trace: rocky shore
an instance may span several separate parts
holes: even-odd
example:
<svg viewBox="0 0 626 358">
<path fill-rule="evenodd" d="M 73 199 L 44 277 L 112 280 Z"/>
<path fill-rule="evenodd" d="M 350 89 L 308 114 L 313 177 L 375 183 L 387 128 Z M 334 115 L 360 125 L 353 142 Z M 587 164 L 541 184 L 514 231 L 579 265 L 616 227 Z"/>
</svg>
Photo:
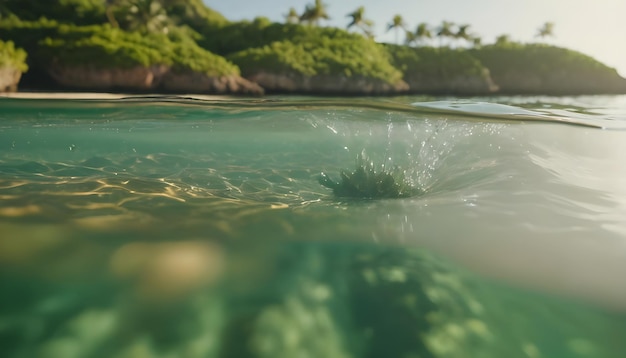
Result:
<svg viewBox="0 0 626 358">
<path fill-rule="evenodd" d="M 91 66 L 63 66 L 56 64 L 49 67 L 48 72 L 61 90 L 144 92 L 244 95 L 258 96 L 267 92 L 274 93 L 343 95 L 382 95 L 405 94 L 459 95 L 524 94 L 565 95 L 586 94 L 617 94 L 626 93 L 626 80 L 618 76 L 611 78 L 578 77 L 566 72 L 556 72 L 545 76 L 523 71 L 512 71 L 492 77 L 487 70 L 481 75 L 458 75 L 443 79 L 436 75 L 414 76 L 393 84 L 372 78 L 325 75 L 306 76 L 293 73 L 276 73 L 265 71 L 260 71 L 245 78 L 233 75 L 212 77 L 205 74 L 190 71 L 176 72 L 164 65 L 144 67 L 102 69 Z M 4 66 L 0 70 L 0 92 L 16 92 L 23 73 L 16 68 Z"/>
<path fill-rule="evenodd" d="M 494 78 L 499 87 L 498 93 L 510 95 L 573 95 L 596 94 L 622 94 L 626 93 L 626 79 L 616 76 L 609 78 L 597 76 L 586 76 L 583 74 L 574 74 L 563 71 L 555 71 L 549 74 L 542 75 L 528 71 L 509 71 Z"/>
<path fill-rule="evenodd" d="M 466 74 L 460 74 L 444 79 L 431 75 L 413 76 L 407 79 L 409 89 L 408 92 L 418 94 L 431 94 L 435 95 L 442 94 L 467 95 L 485 95 L 494 93 L 498 91 L 499 87 L 492 79 L 487 69 L 484 69 L 480 75 Z"/>
<path fill-rule="evenodd" d="M 384 95 L 415 94 L 468 96 L 498 94 L 513 95 L 518 94 L 541 95 L 620 94 L 626 93 L 626 80 L 615 71 L 586 56 L 565 49 L 550 47 L 527 46 L 518 48 L 490 48 L 483 50 L 474 50 L 470 53 L 451 50 L 387 47 L 393 57 L 395 77 L 352 74 L 343 70 L 307 75 L 285 67 L 277 68 L 258 60 L 239 64 L 244 74 L 240 75 L 236 65 L 228 64 L 234 69 L 214 75 L 208 75 L 215 72 L 180 68 L 174 65 L 156 64 L 150 66 L 134 65 L 130 66 L 63 63 L 54 58 L 38 71 L 22 75 L 27 66 L 21 68 L 6 63 L 0 67 L 0 92 L 16 92 L 21 78 L 27 83 L 26 90 L 40 90 L 37 83 L 43 83 L 42 77 L 49 76 L 50 86 L 44 90 L 57 90 L 100 91 L 134 93 L 165 93 L 211 95 L 249 95 L 256 96 L 271 93 L 338 95 Z M 531 62 L 540 62 L 543 56 L 553 59 L 538 67 Z M 515 61 L 521 55 L 529 58 Z M 536 55 L 530 51 L 542 51 Z M 509 59 L 505 64 L 501 59 Z"/>
<path fill-rule="evenodd" d="M 176 72 L 164 65 L 158 65 L 147 67 L 137 66 L 130 68 L 115 68 L 105 69 L 92 66 L 66 66 L 55 64 L 48 69 L 48 73 L 60 86 L 68 88 L 99 91 L 120 90 L 133 92 L 160 91 L 171 93 L 194 93 L 263 95 L 264 91 L 262 87 L 255 83 L 238 76 L 222 76 L 212 77 L 205 74 L 190 71 L 184 72 Z"/>
<path fill-rule="evenodd" d="M 22 76 L 22 72 L 18 69 L 14 67 L 10 66 L 0 67 L 0 92 L 12 92 L 17 91 L 18 84 Z"/>
<path fill-rule="evenodd" d="M 341 75 L 337 76 L 325 75 L 306 76 L 292 73 L 274 73 L 262 71 L 247 77 L 252 81 L 257 83 L 268 91 L 286 93 L 302 93 L 360 95 L 373 95 L 405 93 L 409 90 L 409 86 L 406 82 L 402 81 L 392 84 L 387 83 L 381 80 L 357 76 L 349 77 Z"/>
</svg>

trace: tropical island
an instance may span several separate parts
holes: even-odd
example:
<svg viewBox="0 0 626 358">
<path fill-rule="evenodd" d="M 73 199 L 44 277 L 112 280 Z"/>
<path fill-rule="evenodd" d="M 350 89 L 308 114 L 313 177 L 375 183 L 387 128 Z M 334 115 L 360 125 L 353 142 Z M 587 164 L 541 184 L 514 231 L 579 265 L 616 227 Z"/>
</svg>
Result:
<svg viewBox="0 0 626 358">
<path fill-rule="evenodd" d="M 363 6 L 347 15 L 347 28 L 321 26 L 322 21 L 329 18 L 326 5 L 320 0 L 310 3 L 301 13 L 292 7 L 285 16 L 285 23 L 277 23 L 261 16 L 249 21 L 230 21 L 198 0 L 4 0 L 0 5 L 0 92 L 21 89 L 40 91 L 102 91 L 146 93 L 244 94 L 285 93 L 339 95 L 447 94 L 454 95 L 523 94 L 549 94 L 558 95 L 626 93 L 626 81 L 615 70 L 582 53 L 542 43 L 517 43 L 504 34 L 491 44 L 483 44 L 479 36 L 471 33 L 469 25 L 444 22 L 437 27 L 422 22 L 413 31 L 407 27 L 401 15 L 394 16 L 387 29 L 396 33 L 396 43 L 377 43 Z M 537 32 L 540 37 L 551 36 L 554 24 L 548 22 Z"/>
</svg>

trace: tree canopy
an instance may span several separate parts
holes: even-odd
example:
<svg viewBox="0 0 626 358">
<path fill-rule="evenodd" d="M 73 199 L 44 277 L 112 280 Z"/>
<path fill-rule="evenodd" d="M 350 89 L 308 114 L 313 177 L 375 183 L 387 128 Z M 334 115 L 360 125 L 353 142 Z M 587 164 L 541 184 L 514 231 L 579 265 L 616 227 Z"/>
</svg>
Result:
<svg viewBox="0 0 626 358">
<path fill-rule="evenodd" d="M 25 72 L 29 69 L 26 63 L 27 53 L 23 49 L 17 48 L 13 45 L 15 44 L 11 41 L 4 41 L 0 40 L 0 68 L 7 67 L 12 67 L 22 72 Z"/>
</svg>

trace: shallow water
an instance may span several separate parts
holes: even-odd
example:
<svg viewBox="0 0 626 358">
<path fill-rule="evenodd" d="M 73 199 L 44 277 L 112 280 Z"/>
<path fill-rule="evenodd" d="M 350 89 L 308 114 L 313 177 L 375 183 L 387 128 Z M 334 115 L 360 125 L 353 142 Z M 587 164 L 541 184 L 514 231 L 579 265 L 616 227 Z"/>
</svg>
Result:
<svg viewBox="0 0 626 358">
<path fill-rule="evenodd" d="M 626 161 L 626 96 L 586 97 L 518 97 L 455 99 L 405 97 L 381 99 L 282 98 L 206 101 L 169 97 L 87 100 L 0 99 L 0 349 L 3 357 L 520 357 L 621 357 L 626 355 Z M 322 171 L 337 179 L 341 170 L 353 170 L 356 157 L 363 152 L 377 165 L 400 168 L 419 195 L 398 199 L 339 198 L 317 182 Z"/>
</svg>

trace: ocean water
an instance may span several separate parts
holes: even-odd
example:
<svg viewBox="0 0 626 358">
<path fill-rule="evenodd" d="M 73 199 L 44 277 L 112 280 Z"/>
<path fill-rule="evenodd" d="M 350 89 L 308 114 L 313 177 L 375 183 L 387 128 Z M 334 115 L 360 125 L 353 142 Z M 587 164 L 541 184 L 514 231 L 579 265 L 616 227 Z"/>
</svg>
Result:
<svg viewBox="0 0 626 358">
<path fill-rule="evenodd" d="M 625 357 L 626 349 L 626 96 L 592 96 L 588 97 L 498 97 L 465 99 L 415 97 L 334 99 L 295 97 L 205 100 L 174 97 L 132 97 L 116 100 L 0 99 L 0 357 L 498 357 Z M 395 168 L 415 191 L 407 198 L 339 197 L 318 182 L 322 171 L 335 181 L 355 169 L 355 161 L 363 155 L 379 170 Z"/>
</svg>

